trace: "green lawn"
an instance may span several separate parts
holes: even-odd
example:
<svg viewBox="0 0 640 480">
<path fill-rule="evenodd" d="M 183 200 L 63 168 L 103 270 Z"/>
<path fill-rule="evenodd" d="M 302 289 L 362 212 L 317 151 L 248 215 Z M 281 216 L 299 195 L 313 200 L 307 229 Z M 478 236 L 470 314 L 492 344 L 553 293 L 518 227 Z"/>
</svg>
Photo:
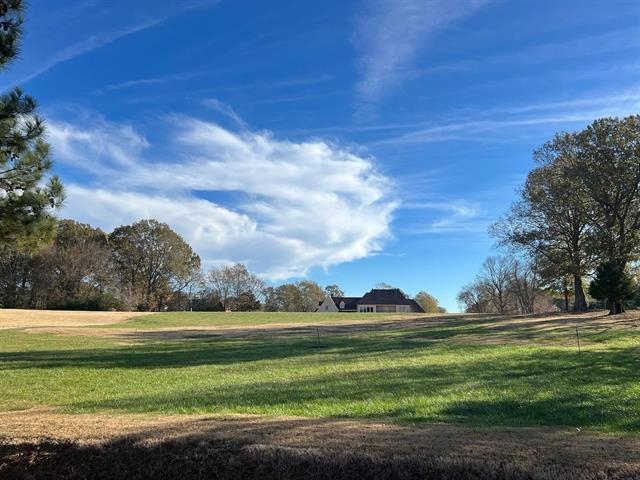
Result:
<svg viewBox="0 0 640 480">
<path fill-rule="evenodd" d="M 166 312 L 132 318 L 122 323 L 108 325 L 104 328 L 118 328 L 123 327 L 141 329 L 148 329 L 182 327 L 222 327 L 304 323 L 308 324 L 319 323 L 348 322 L 352 320 L 387 319 L 397 317 L 397 314 L 360 313 L 356 314 L 334 313 L 321 313 L 317 314 L 300 312 L 235 312 L 231 313 L 217 312 Z"/>
<path fill-rule="evenodd" d="M 242 413 L 323 417 L 382 418 L 412 422 L 448 422 L 500 426 L 570 426 L 612 432 L 640 432 L 640 337 L 635 328 L 582 330 L 582 354 L 572 342 L 576 332 L 566 327 L 545 334 L 527 326 L 499 330 L 490 319 L 459 319 L 420 328 L 402 323 L 393 328 L 347 329 L 329 334 L 321 329 L 320 341 L 306 329 L 297 332 L 274 330 L 227 338 L 212 330 L 211 335 L 174 340 L 160 340 L 155 336 L 136 333 L 138 329 L 183 325 L 189 328 L 213 321 L 220 325 L 233 321 L 235 325 L 304 322 L 318 324 L 318 315 L 212 314 L 182 313 L 143 317 L 117 325 L 131 327 L 130 337 L 118 338 L 25 333 L 17 330 L 0 330 L 0 411 L 50 405 L 69 412 Z M 322 316 L 324 323 L 344 315 Z"/>
</svg>

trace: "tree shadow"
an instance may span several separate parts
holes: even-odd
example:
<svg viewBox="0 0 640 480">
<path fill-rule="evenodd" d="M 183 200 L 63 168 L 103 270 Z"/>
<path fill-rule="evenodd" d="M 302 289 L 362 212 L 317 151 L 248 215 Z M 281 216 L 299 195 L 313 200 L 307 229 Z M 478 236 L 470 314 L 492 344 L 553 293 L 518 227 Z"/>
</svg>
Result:
<svg viewBox="0 0 640 480">
<path fill-rule="evenodd" d="M 0 370 L 25 369 L 45 369 L 71 367 L 102 368 L 129 368 L 134 369 L 177 368 L 206 365 L 220 365 L 284 359 L 315 355 L 314 361 L 322 361 L 323 355 L 331 356 L 331 361 L 335 361 L 334 355 L 341 354 L 346 358 L 395 351 L 404 351 L 408 349 L 424 349 L 426 344 L 407 341 L 401 338 L 373 338 L 350 336 L 321 337 L 320 342 L 322 349 L 317 349 L 318 340 L 314 334 L 305 338 L 297 337 L 288 338 L 267 336 L 239 339 L 219 338 L 215 336 L 198 336 L 177 341 L 162 341 L 105 348 L 61 350 L 44 350 L 17 352 L 0 352 Z"/>
<path fill-rule="evenodd" d="M 76 479 L 95 478 L 99 479 L 126 478 L 138 479 L 177 478 L 186 480 L 207 478 L 226 479 L 389 479 L 430 478 L 516 480 L 636 478 L 638 474 L 638 456 L 633 443 L 619 439 L 573 437 L 567 441 L 565 432 L 531 432 L 527 435 L 509 431 L 483 431 L 435 425 L 417 429 L 398 426 L 344 424 L 338 421 L 310 419 L 262 420 L 235 419 L 201 419 L 148 427 L 132 434 L 116 436 L 100 442 L 40 440 L 25 442 L 0 442 L 0 478 L 23 479 L 57 478 Z"/>
<path fill-rule="evenodd" d="M 206 385 L 174 391 L 113 396 L 96 400 L 79 401 L 65 406 L 72 411 L 179 412 L 213 412 L 220 411 L 263 414 L 312 415 L 346 418 L 387 418 L 402 422 L 446 422 L 500 426 L 516 426 L 559 425 L 636 432 L 640 426 L 633 401 L 640 363 L 634 347 L 607 352 L 590 352 L 580 355 L 556 349 L 545 351 L 519 351 L 505 357 L 482 357 L 482 360 L 392 367 L 374 367 L 353 371 L 334 369 L 327 373 L 291 375 L 287 378 L 274 378 L 257 381 Z M 468 349 L 459 349 L 462 355 Z"/>
</svg>

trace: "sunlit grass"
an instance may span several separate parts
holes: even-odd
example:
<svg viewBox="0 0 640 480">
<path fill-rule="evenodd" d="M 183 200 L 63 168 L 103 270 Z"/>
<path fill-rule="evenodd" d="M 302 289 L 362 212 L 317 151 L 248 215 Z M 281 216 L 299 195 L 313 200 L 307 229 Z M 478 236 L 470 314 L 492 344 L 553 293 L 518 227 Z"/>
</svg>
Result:
<svg viewBox="0 0 640 480">
<path fill-rule="evenodd" d="M 128 345 L 119 338 L 30 334 L 14 331 L 0 331 L 0 410 L 48 406 L 71 412 L 106 411 L 180 413 L 239 413 L 325 417 L 380 418 L 413 422 L 449 422 L 504 426 L 554 425 L 596 429 L 613 432 L 640 432 L 639 337 L 634 329 L 600 331 L 584 328 L 581 354 L 571 342 L 574 332 L 569 328 L 546 332 L 533 331 L 528 327 L 496 331 L 486 322 L 458 320 L 425 328 L 397 326 L 392 329 L 352 330 L 318 336 L 306 332 L 281 334 L 276 330 L 229 339 L 214 332 L 207 336 L 177 340 L 147 340 L 143 337 L 127 337 Z M 192 327 L 194 319 L 187 314 L 175 314 L 171 317 L 146 317 L 127 323 L 131 328 L 144 328 L 137 322 L 148 322 L 155 327 L 182 319 Z M 276 315 L 261 319 L 266 323 L 309 322 L 318 318 L 311 315 Z M 252 316 L 236 316 L 232 319 L 251 323 Z"/>
<path fill-rule="evenodd" d="M 121 323 L 112 324 L 104 327 L 150 329 L 176 327 L 211 327 L 252 326 L 282 324 L 295 324 L 300 323 L 311 324 L 316 323 L 320 324 L 338 322 L 348 322 L 368 320 L 388 320 L 396 318 L 414 318 L 424 316 L 417 314 L 402 314 L 350 313 L 317 313 L 295 312 L 164 312 L 130 319 Z"/>
</svg>

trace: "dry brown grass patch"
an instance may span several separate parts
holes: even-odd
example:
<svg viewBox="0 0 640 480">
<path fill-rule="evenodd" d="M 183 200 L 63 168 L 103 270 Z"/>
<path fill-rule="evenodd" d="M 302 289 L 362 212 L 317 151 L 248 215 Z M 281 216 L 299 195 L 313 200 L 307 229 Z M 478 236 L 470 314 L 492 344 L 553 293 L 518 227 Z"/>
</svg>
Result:
<svg viewBox="0 0 640 480">
<path fill-rule="evenodd" d="M 164 458 L 176 454 L 174 462 L 191 454 L 190 462 L 206 462 L 199 451 L 204 448 L 211 454 L 230 456 L 221 462 L 226 465 L 234 458 L 243 458 L 253 473 L 268 465 L 275 470 L 263 478 L 279 478 L 291 468 L 306 469 L 309 461 L 326 474 L 316 478 L 331 478 L 328 473 L 336 469 L 339 475 L 347 464 L 357 472 L 392 472 L 396 474 L 379 478 L 397 478 L 397 472 L 411 467 L 420 471 L 452 471 L 462 475 L 442 478 L 632 478 L 640 472 L 640 439 L 630 436 L 618 437 L 587 434 L 570 429 L 533 428 L 491 429 L 441 424 L 413 426 L 371 421 L 299 418 L 273 418 L 257 416 L 172 416 L 91 414 L 83 415 L 66 415 L 44 410 L 0 413 L 0 445 L 20 458 L 20 452 L 29 451 L 32 464 L 34 452 L 47 451 L 48 458 L 63 446 L 64 458 L 59 461 L 74 464 L 69 452 L 86 456 L 89 447 L 100 450 L 99 458 L 109 457 L 109 449 L 121 450 L 122 446 Z M 518 477 L 514 472 L 530 472 Z M 357 478 L 346 473 L 342 478 Z M 486 477 L 492 472 L 498 476 Z"/>
<path fill-rule="evenodd" d="M 80 327 L 105 325 L 118 323 L 137 316 L 148 315 L 150 312 L 116 312 L 90 311 L 61 311 L 14 309 L 0 309 L 0 329 L 17 328 L 39 328 Z"/>
</svg>

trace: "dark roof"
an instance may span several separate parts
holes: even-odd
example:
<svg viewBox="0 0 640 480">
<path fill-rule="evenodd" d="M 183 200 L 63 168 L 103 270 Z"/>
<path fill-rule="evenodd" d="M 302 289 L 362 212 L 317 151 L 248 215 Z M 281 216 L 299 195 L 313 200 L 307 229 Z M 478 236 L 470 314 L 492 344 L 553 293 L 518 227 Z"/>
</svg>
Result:
<svg viewBox="0 0 640 480">
<path fill-rule="evenodd" d="M 357 303 L 359 305 L 407 305 L 411 306 L 412 311 L 417 312 L 424 313 L 424 311 L 414 300 L 410 298 L 399 289 L 395 288 L 393 289 L 373 289 L 362 297 Z"/>
<path fill-rule="evenodd" d="M 411 299 L 412 311 L 416 313 L 426 313 L 425 311 L 415 300 Z"/>
<path fill-rule="evenodd" d="M 360 297 L 342 297 L 332 296 L 331 298 L 339 310 L 357 310 L 358 301 L 360 300 Z M 340 309 L 340 304 L 343 300 L 345 305 L 344 309 Z"/>
</svg>

